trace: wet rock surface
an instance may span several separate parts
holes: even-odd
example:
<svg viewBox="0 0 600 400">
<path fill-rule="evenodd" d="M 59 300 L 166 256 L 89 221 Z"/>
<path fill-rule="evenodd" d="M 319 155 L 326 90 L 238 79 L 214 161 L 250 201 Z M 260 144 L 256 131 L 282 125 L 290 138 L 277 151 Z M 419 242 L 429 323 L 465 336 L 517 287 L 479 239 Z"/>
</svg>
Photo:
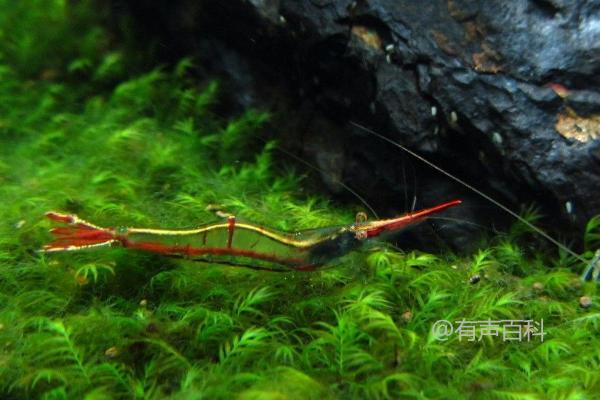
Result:
<svg viewBox="0 0 600 400">
<path fill-rule="evenodd" d="M 108 0 L 100 3 L 111 8 L 116 31 L 122 29 L 124 17 L 134 27 L 145 49 L 166 62 L 191 53 L 199 58 L 203 73 L 223 75 L 229 112 L 252 107 L 267 107 L 281 117 L 274 120 L 275 133 L 288 147 L 322 168 L 326 186 L 341 194 L 340 179 L 360 192 L 383 216 L 411 209 L 416 196 L 417 209 L 456 197 L 465 199 L 464 205 L 445 215 L 480 224 L 510 220 L 498 209 L 403 152 L 351 125 L 350 120 L 365 125 L 407 146 L 508 205 L 536 202 L 558 231 L 576 233 L 578 238 L 586 221 L 600 211 L 600 151 L 600 1 L 526 0 L 503 1 L 437 0 L 426 1 L 392 0 L 349 1 L 305 0 L 160 1 L 151 3 Z M 465 247 L 472 225 L 443 222 L 424 236 L 428 242 L 444 236 L 456 247 Z"/>
</svg>

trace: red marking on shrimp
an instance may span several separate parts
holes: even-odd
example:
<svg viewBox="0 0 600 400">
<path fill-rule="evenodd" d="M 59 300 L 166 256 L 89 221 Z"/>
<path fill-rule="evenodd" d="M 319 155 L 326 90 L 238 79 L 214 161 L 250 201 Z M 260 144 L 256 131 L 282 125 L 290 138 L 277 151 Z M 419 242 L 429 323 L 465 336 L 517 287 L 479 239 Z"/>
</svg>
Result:
<svg viewBox="0 0 600 400">
<path fill-rule="evenodd" d="M 54 221 L 68 223 L 73 223 L 74 221 L 74 217 L 70 215 L 57 213 L 55 212 L 47 212 L 45 215 L 50 219 Z"/>
<path fill-rule="evenodd" d="M 124 247 L 141 250 L 164 254 L 183 254 L 200 256 L 201 255 L 225 255 L 246 257 L 288 265 L 292 266 L 301 265 L 306 263 L 305 259 L 295 258 L 284 258 L 271 254 L 261 253 L 249 250 L 230 248 L 218 248 L 214 247 L 196 248 L 188 246 L 166 245 L 154 242 L 135 242 L 123 239 L 121 241 Z"/>
<path fill-rule="evenodd" d="M 74 228 L 55 228 L 50 231 L 56 236 L 58 240 L 64 239 L 61 237 L 68 238 L 74 238 L 86 240 L 96 240 L 113 239 L 114 237 L 113 233 L 109 231 L 101 230 L 94 230 Z"/>
<path fill-rule="evenodd" d="M 235 216 L 229 216 L 228 219 L 228 235 L 227 248 L 231 248 L 232 244 L 233 236 L 235 228 L 235 224 L 236 220 Z"/>
</svg>

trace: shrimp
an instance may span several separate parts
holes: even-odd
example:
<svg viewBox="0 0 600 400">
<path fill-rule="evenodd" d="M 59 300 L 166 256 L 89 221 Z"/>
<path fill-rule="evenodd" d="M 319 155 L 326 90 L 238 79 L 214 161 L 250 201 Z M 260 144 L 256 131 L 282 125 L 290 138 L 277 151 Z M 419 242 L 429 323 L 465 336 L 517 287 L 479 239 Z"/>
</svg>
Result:
<svg viewBox="0 0 600 400">
<path fill-rule="evenodd" d="M 329 262 L 359 247 L 364 241 L 382 234 L 399 231 L 422 221 L 431 215 L 460 204 L 462 200 L 452 200 L 433 207 L 405 214 L 395 218 L 381 220 L 367 221 L 364 213 L 359 213 L 354 224 L 293 232 L 281 232 L 251 223 L 238 222 L 235 216 L 230 216 L 224 221 L 205 225 L 189 230 L 171 230 L 140 228 L 116 227 L 103 228 L 90 223 L 74 215 L 63 214 L 56 212 L 49 212 L 45 214 L 50 220 L 67 225 L 50 229 L 55 238 L 40 251 L 48 253 L 92 249 L 114 246 L 162 254 L 167 256 L 270 271 L 312 271 Z"/>
</svg>

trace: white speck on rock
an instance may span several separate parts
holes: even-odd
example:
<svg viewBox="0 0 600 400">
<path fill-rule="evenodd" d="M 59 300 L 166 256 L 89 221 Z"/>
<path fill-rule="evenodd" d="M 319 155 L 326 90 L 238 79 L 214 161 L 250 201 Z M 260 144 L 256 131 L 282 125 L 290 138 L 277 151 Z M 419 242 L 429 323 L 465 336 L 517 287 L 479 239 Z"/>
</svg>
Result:
<svg viewBox="0 0 600 400">
<path fill-rule="evenodd" d="M 572 214 L 573 212 L 573 203 L 571 201 L 567 201 L 565 204 L 565 209 L 568 214 Z"/>
<path fill-rule="evenodd" d="M 501 134 L 498 132 L 493 132 L 492 136 L 492 140 L 496 145 L 500 145 L 503 143 L 503 139 Z"/>
<path fill-rule="evenodd" d="M 458 120 L 458 117 L 456 112 L 455 111 L 451 111 L 450 116 L 450 121 L 451 123 L 456 124 Z"/>
</svg>

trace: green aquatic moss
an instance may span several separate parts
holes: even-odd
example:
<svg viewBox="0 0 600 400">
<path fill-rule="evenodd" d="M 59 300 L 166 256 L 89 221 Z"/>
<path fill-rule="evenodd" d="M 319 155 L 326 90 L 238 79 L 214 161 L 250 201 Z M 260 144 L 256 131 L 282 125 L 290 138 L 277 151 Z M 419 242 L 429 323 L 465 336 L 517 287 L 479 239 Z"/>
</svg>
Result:
<svg viewBox="0 0 600 400">
<path fill-rule="evenodd" d="M 269 114 L 251 109 L 237 118 L 226 119 L 212 113 L 220 98 L 218 81 L 199 82 L 188 74 L 194 62 L 186 58 L 174 67 L 155 67 L 129 76 L 127 55 L 112 47 L 84 1 L 75 7 L 60 1 L 0 2 L 0 196 L 0 398 L 46 398 L 253 399 L 416 398 L 577 399 L 600 398 L 600 310 L 596 283 L 581 284 L 577 275 L 582 268 L 565 254 L 553 260 L 531 249 L 530 232 L 519 223 L 507 234 L 489 239 L 476 254 L 463 256 L 401 251 L 381 243 L 350 254 L 324 270 L 311 273 L 273 274 L 216 265 L 199 264 L 115 249 L 84 253 L 46 255 L 36 252 L 48 238 L 45 210 L 72 212 L 99 224 L 185 228 L 216 219 L 205 207 L 214 203 L 242 218 L 288 230 L 352 222 L 352 211 L 301 191 L 302 177 L 274 165 L 275 143 L 256 140 Z M 544 319 L 545 341 L 509 342 L 487 337 L 480 341 L 437 340 L 430 330 L 437 320 Z M 585 238 L 588 256 L 599 245 L 599 218 L 591 221 Z M 585 294 L 594 300 L 589 309 L 580 308 L 578 298 Z"/>
</svg>

